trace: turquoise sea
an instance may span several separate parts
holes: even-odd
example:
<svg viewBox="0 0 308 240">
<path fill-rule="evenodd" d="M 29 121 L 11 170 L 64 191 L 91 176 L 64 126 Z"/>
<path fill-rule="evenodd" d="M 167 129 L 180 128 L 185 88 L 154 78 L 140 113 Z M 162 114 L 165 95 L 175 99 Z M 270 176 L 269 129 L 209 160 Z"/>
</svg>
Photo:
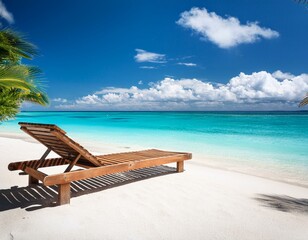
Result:
<svg viewBox="0 0 308 240">
<path fill-rule="evenodd" d="M 192 152 L 194 157 L 194 163 L 207 165 L 260 176 L 303 185 L 308 187 L 308 112 L 21 112 L 16 119 L 0 124 L 0 133 L 15 132 L 20 132 L 18 122 L 54 123 L 58 125 L 77 141 L 81 139 L 98 142 L 105 143 L 127 148 L 137 146 L 148 148 L 159 148 L 171 150 Z"/>
</svg>

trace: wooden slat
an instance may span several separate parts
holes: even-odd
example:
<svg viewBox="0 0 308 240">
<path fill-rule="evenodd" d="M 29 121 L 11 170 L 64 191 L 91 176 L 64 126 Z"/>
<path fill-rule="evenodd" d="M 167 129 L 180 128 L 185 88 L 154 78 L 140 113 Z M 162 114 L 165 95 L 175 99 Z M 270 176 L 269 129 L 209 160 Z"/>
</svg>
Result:
<svg viewBox="0 0 308 240">
<path fill-rule="evenodd" d="M 147 167 L 156 166 L 173 162 L 183 161 L 186 160 L 191 159 L 191 154 L 187 153 L 188 154 L 180 154 L 169 157 L 163 157 L 148 159 L 149 160 L 134 161 L 112 165 L 97 167 L 92 168 L 83 170 L 47 176 L 44 180 L 44 184 L 47 186 L 58 184 L 63 184 L 78 180 L 95 177 L 108 174 L 133 170 Z"/>
<path fill-rule="evenodd" d="M 42 141 L 44 141 L 44 144 L 47 143 L 45 144 L 49 143 L 53 144 L 57 144 L 63 145 L 63 143 L 61 144 L 61 141 L 57 139 L 57 138 L 53 136 L 52 138 L 38 138 Z"/>
<path fill-rule="evenodd" d="M 95 157 L 82 147 L 66 136 L 56 131 L 52 131 L 53 136 L 54 135 L 61 140 L 66 144 L 82 155 L 85 158 L 97 166 L 101 166 L 101 164 Z"/>
<path fill-rule="evenodd" d="M 139 156 L 135 153 L 131 152 L 133 153 L 121 153 L 115 154 L 103 155 L 96 157 L 100 160 L 105 161 L 115 161 L 120 162 L 130 160 L 138 160 L 145 159 L 148 157 Z"/>
<path fill-rule="evenodd" d="M 11 171 L 18 170 L 24 170 L 26 166 L 33 168 L 35 168 L 35 166 L 37 166 L 40 160 L 31 160 L 29 161 L 13 162 L 8 165 L 8 169 Z M 68 160 L 67 162 L 64 158 L 52 158 L 50 159 L 45 159 L 45 160 L 40 167 L 48 167 L 53 166 L 64 165 L 68 164 Z"/>
<path fill-rule="evenodd" d="M 72 149 L 68 147 L 59 145 L 51 144 L 45 144 L 45 146 L 48 146 L 46 147 L 53 149 L 51 150 L 56 149 L 61 150 L 67 152 L 73 152 L 78 154 L 78 152 L 73 149 Z"/>
<path fill-rule="evenodd" d="M 25 127 L 22 126 L 21 129 L 22 130 L 34 138 L 40 142 L 44 145 L 48 147 L 50 146 L 46 145 L 43 139 L 41 139 L 34 134 Z M 61 156 L 62 157 L 66 157 L 69 155 L 64 151 L 56 151 L 52 150 Z M 50 135 L 54 138 L 57 139 L 54 135 Z M 44 137 L 46 137 L 45 135 Z"/>
<path fill-rule="evenodd" d="M 30 131 L 48 132 L 50 132 L 50 128 L 35 127 L 28 127 L 26 128 Z"/>
<path fill-rule="evenodd" d="M 39 136 L 37 137 L 42 136 L 52 136 L 51 131 L 47 132 L 39 131 L 29 130 L 28 128 L 26 129 L 34 135 Z"/>
<path fill-rule="evenodd" d="M 161 151 L 155 150 L 145 150 L 143 151 L 129 152 L 114 154 L 112 154 L 97 156 L 97 159 L 106 163 L 121 163 L 126 162 L 132 160 L 141 160 L 145 159 L 154 158 L 162 156 L 170 156 L 178 154 L 179 153 Z"/>
<path fill-rule="evenodd" d="M 59 139 L 58 139 L 53 135 L 48 136 L 44 135 L 40 135 L 42 136 L 37 136 L 43 140 L 52 140 L 59 141 Z"/>
<path fill-rule="evenodd" d="M 61 156 L 68 156 L 69 152 L 60 150 L 58 149 L 56 150 L 54 149 L 52 150 Z"/>
<path fill-rule="evenodd" d="M 75 150 L 64 147 L 56 146 L 52 145 L 48 145 L 48 147 L 52 149 L 53 151 L 56 150 L 57 150 L 70 153 L 77 153 L 78 156 L 78 152 L 75 151 Z"/>
<path fill-rule="evenodd" d="M 45 124 L 31 123 L 23 122 L 19 122 L 18 124 L 24 127 L 37 128 L 44 128 L 57 130 L 63 133 L 63 134 L 67 134 L 66 133 L 64 130 L 53 124 Z"/>
<path fill-rule="evenodd" d="M 42 141 L 36 138 L 34 134 L 32 134 L 29 130 L 28 132 L 27 128 L 22 126 L 20 129 L 25 132 L 31 136 L 35 139 L 37 140 L 44 145 L 45 145 Z"/>
<path fill-rule="evenodd" d="M 74 150 L 66 147 L 56 145 L 48 144 L 48 147 L 52 149 L 52 150 L 56 149 L 62 151 L 69 152 L 73 152 L 78 154 L 79 153 Z"/>
<path fill-rule="evenodd" d="M 81 146 L 77 143 L 75 142 L 65 135 L 65 133 L 66 132 L 54 125 L 37 124 L 21 123 L 20 122 L 21 128 L 21 129 L 40 142 L 44 145 L 50 147 L 50 146 L 46 141 L 54 140 L 56 139 L 60 141 L 56 143 L 62 143 L 64 147 L 65 146 L 66 146 L 75 151 L 82 154 L 82 158 L 86 159 L 90 162 L 96 166 L 100 166 L 103 164 L 99 161 L 91 154 Z M 35 127 L 42 128 L 50 128 L 50 133 L 45 133 L 37 131 L 35 131 Z M 55 149 L 55 150 L 51 147 L 56 153 L 63 157 L 67 157 L 69 155 L 61 150 Z M 27 129 L 28 126 L 31 130 L 31 131 Z M 66 148 L 65 151 L 67 151 Z M 68 151 L 71 152 L 73 151 Z"/>
</svg>

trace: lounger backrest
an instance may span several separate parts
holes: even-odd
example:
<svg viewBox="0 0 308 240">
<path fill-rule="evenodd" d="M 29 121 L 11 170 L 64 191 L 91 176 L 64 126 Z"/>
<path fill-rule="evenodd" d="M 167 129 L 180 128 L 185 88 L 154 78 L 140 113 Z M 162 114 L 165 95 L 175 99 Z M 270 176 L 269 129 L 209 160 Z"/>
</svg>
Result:
<svg viewBox="0 0 308 240">
<path fill-rule="evenodd" d="M 56 153 L 62 157 L 68 160 L 73 160 L 80 154 L 82 155 L 77 162 L 82 162 L 86 165 L 93 166 L 100 166 L 101 164 L 95 156 L 94 156 L 80 145 L 71 139 L 66 135 L 66 132 L 57 126 L 52 124 L 40 124 L 32 123 L 18 122 L 22 130 Z"/>
</svg>

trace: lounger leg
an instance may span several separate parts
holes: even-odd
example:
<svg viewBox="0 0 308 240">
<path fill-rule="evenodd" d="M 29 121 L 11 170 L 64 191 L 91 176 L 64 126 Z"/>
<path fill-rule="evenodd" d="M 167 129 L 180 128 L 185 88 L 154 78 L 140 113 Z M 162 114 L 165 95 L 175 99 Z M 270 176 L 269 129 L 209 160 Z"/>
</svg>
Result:
<svg viewBox="0 0 308 240">
<path fill-rule="evenodd" d="M 30 175 L 29 174 L 28 183 L 29 185 L 36 184 L 40 183 L 39 182 L 39 180 L 35 178 Z"/>
<path fill-rule="evenodd" d="M 184 161 L 181 161 L 177 162 L 177 172 L 183 172 L 184 170 Z"/>
<path fill-rule="evenodd" d="M 66 183 L 68 184 L 63 184 L 59 185 L 58 196 L 58 201 L 59 205 L 68 204 L 70 203 L 70 196 L 71 198 L 70 189 L 70 183 Z"/>
</svg>

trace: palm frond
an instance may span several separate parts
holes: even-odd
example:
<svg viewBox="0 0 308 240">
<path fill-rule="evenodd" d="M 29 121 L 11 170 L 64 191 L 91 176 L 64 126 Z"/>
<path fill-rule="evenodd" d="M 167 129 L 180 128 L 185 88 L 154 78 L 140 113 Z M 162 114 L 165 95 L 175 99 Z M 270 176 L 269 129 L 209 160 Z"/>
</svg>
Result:
<svg viewBox="0 0 308 240">
<path fill-rule="evenodd" d="M 0 122 L 3 121 L 16 117 L 14 116 L 19 112 L 19 108 L 22 101 L 21 102 L 20 96 L 18 90 L 14 90 L 14 91 L 7 89 L 0 89 Z"/>
<path fill-rule="evenodd" d="M 32 59 L 33 57 L 34 56 L 38 54 L 37 47 L 34 45 L 28 42 L 24 36 L 22 34 L 12 30 L 8 29 L 4 29 L 0 31 L 0 56 L 3 58 L 0 60 L 9 60 L 14 62 L 18 62 L 22 57 L 28 59 Z"/>
<path fill-rule="evenodd" d="M 42 83 L 40 76 L 41 76 L 41 72 L 38 68 L 30 66 L 22 65 L 0 65 L 0 87 L 20 88 L 20 89 L 32 91 L 37 92 L 41 91 L 41 89 L 45 87 Z"/>
<path fill-rule="evenodd" d="M 34 87 L 31 83 L 26 80 L 24 74 L 23 76 L 23 72 L 25 72 L 25 69 L 24 69 L 19 66 L 10 67 L 0 66 L 0 87 L 5 88 L 16 88 L 21 89 L 27 91 L 31 91 Z"/>
<path fill-rule="evenodd" d="M 301 107 L 308 104 L 308 93 L 305 98 L 299 103 L 299 107 Z"/>
<path fill-rule="evenodd" d="M 39 68 L 23 65 L 0 65 L 0 87 L 4 88 L 8 88 L 12 90 L 15 89 L 19 89 L 21 99 L 42 105 L 48 105 L 49 102 L 46 93 L 43 91 L 44 87 L 40 78 L 41 72 Z"/>
<path fill-rule="evenodd" d="M 26 93 L 22 94 L 21 99 L 27 101 L 34 103 L 39 104 L 43 106 L 47 106 L 49 104 L 49 100 L 46 94 L 47 93 L 42 92 L 38 93 L 30 92 L 31 93 Z"/>
</svg>

